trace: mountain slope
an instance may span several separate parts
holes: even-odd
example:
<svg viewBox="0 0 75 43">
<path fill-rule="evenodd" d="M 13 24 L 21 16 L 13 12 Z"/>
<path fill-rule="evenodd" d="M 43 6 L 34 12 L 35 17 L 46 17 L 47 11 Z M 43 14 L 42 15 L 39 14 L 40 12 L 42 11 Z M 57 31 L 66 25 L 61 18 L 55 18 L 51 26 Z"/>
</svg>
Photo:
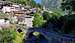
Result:
<svg viewBox="0 0 75 43">
<path fill-rule="evenodd" d="M 58 9 L 59 8 L 61 4 L 61 0 L 42 0 L 42 2 L 41 2 L 44 7 L 45 5 L 45 8 L 52 9 Z"/>
</svg>

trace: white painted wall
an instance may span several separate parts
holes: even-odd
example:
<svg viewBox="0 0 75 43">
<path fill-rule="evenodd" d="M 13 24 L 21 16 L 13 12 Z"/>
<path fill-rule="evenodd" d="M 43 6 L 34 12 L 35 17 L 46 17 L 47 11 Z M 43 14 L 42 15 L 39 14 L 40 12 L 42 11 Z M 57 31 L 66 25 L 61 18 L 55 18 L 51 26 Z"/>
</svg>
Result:
<svg viewBox="0 0 75 43">
<path fill-rule="evenodd" d="M 33 23 L 32 20 L 33 22 L 33 17 L 31 18 L 25 18 L 25 23 L 27 27 L 33 27 Z"/>
<path fill-rule="evenodd" d="M 0 26 L 2 26 L 6 25 L 6 26 L 10 24 L 10 21 L 6 21 L 6 23 L 4 19 L 0 19 Z"/>
<path fill-rule="evenodd" d="M 12 11 L 9 9 L 12 7 L 5 6 L 4 5 L 2 9 L 3 13 L 8 12 Z"/>
<path fill-rule="evenodd" d="M 14 11 L 19 11 L 19 8 L 12 7 L 8 6 L 3 6 L 2 10 L 3 12 L 4 13 Z"/>
</svg>

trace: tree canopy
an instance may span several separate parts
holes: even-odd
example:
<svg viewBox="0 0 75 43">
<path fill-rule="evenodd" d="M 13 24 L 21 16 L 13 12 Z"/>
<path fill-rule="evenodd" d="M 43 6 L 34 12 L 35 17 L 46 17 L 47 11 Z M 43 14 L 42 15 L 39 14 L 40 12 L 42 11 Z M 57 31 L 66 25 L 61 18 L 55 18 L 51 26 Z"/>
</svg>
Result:
<svg viewBox="0 0 75 43">
<path fill-rule="evenodd" d="M 33 26 L 34 27 L 40 27 L 44 24 L 44 20 L 42 16 L 38 13 L 35 13 L 34 15 Z"/>
<path fill-rule="evenodd" d="M 30 5 L 32 7 L 37 7 L 41 8 L 42 7 L 39 3 L 38 5 L 34 0 L 6 0 L 9 1 L 19 4 L 26 5 Z"/>
<path fill-rule="evenodd" d="M 3 29 L 5 30 L 0 30 L 0 43 L 23 43 L 23 33 L 19 33 L 15 30 L 9 29 Z"/>
<path fill-rule="evenodd" d="M 45 11 L 44 11 L 43 15 L 44 19 L 48 21 L 48 20 L 53 19 L 55 20 L 61 18 L 59 17 L 64 16 L 59 12 L 55 11 L 51 11 L 52 13 Z"/>
</svg>

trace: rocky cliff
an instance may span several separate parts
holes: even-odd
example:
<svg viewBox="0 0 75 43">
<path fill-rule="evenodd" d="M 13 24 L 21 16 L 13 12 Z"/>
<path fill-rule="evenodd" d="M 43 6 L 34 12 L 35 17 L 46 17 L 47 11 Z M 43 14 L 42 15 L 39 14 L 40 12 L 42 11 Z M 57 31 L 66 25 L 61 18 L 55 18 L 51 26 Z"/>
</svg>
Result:
<svg viewBox="0 0 75 43">
<path fill-rule="evenodd" d="M 44 6 L 49 9 L 59 9 L 61 5 L 61 2 L 63 1 L 59 0 L 42 0 L 42 2 L 41 2 L 43 6 Z"/>
</svg>

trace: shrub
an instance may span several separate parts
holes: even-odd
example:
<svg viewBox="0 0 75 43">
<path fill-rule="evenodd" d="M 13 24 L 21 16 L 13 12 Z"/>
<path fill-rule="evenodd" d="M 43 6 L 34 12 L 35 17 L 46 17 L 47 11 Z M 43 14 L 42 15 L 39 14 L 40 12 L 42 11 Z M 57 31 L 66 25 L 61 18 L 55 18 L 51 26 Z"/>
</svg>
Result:
<svg viewBox="0 0 75 43">
<path fill-rule="evenodd" d="M 17 31 L 10 29 L 12 30 L 8 29 L 3 29 L 5 30 L 0 30 L 0 43 L 22 43 L 23 39 L 23 34 L 21 33 L 15 32 Z"/>
<path fill-rule="evenodd" d="M 34 27 L 42 27 L 43 23 L 44 25 L 44 20 L 42 16 L 38 13 L 34 14 L 33 26 Z"/>
<path fill-rule="evenodd" d="M 52 11 L 52 13 L 45 11 L 44 11 L 43 15 L 44 19 L 48 21 L 48 20 L 53 19 L 55 20 L 60 18 L 62 15 L 63 17 L 62 13 L 56 11 Z"/>
<path fill-rule="evenodd" d="M 64 14 L 59 12 L 61 11 L 54 11 L 51 13 L 47 11 L 46 10 L 43 14 L 43 16 L 44 20 L 48 21 L 46 22 L 44 27 L 48 27 L 46 26 L 49 25 L 49 23 L 51 23 L 55 26 L 57 26 L 58 21 L 61 16 L 64 16 L 61 14 Z M 50 25 L 51 25 L 52 24 L 50 24 Z"/>
</svg>

